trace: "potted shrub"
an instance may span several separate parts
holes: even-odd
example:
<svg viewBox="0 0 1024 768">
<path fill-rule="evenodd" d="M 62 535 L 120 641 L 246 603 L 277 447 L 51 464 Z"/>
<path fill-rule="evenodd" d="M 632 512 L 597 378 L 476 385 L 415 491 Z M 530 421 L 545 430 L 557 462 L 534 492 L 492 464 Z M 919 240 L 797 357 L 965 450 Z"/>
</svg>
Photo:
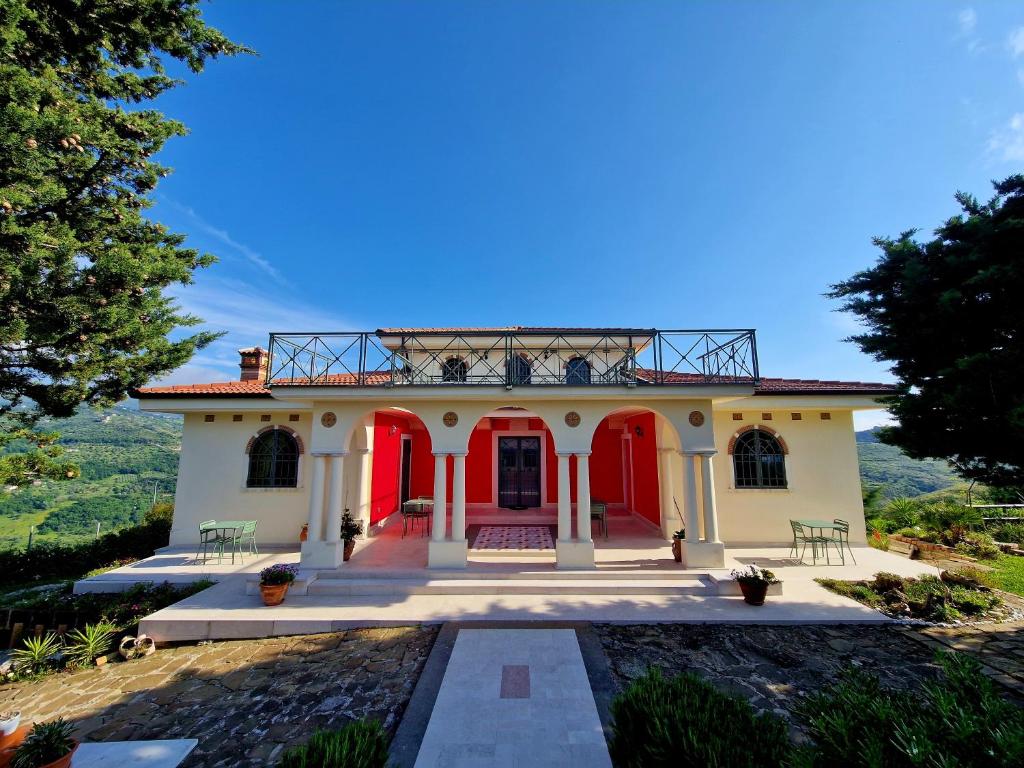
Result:
<svg viewBox="0 0 1024 768">
<path fill-rule="evenodd" d="M 260 573 L 260 590 L 264 604 L 268 606 L 276 606 L 283 602 L 289 586 L 295 579 L 297 571 L 297 566 L 286 564 L 277 564 L 264 569 Z"/>
<path fill-rule="evenodd" d="M 86 624 L 84 630 L 76 629 L 68 634 L 67 651 L 69 658 L 81 666 L 90 665 L 103 666 L 107 661 L 107 653 L 113 644 L 115 629 L 109 625 L 101 623 L 96 625 Z"/>
<path fill-rule="evenodd" d="M 363 533 L 363 526 L 361 521 L 354 521 L 347 508 L 342 516 L 341 527 L 341 538 L 344 543 L 343 556 L 343 561 L 348 561 L 354 549 L 354 541 L 355 537 Z"/>
<path fill-rule="evenodd" d="M 12 768 L 66 768 L 70 765 L 73 754 L 79 745 L 72 737 L 74 726 L 61 717 L 52 722 L 35 724 L 15 751 L 11 764 Z"/>
<path fill-rule="evenodd" d="M 681 542 L 685 539 L 685 529 L 680 529 L 673 534 L 672 541 L 672 552 L 675 562 L 680 563 L 682 562 Z"/>
<path fill-rule="evenodd" d="M 780 581 L 772 572 L 752 564 L 748 568 L 741 571 L 733 570 L 732 575 L 739 585 L 746 603 L 757 606 L 763 605 L 767 594 L 768 587 Z"/>
</svg>

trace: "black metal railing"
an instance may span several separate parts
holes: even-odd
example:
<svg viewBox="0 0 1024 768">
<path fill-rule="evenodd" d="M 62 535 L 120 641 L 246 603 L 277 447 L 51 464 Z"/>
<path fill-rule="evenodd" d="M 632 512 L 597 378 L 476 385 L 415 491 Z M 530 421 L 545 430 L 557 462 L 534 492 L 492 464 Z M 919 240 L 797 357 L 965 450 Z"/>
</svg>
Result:
<svg viewBox="0 0 1024 768">
<path fill-rule="evenodd" d="M 621 385 L 632 386 L 722 383 L 756 383 L 759 376 L 754 330 L 649 330 L 597 331 L 437 332 L 419 333 L 379 332 L 272 333 L 267 381 L 274 385 L 329 385 L 374 386 L 424 385 L 492 386 L 563 385 Z"/>
</svg>

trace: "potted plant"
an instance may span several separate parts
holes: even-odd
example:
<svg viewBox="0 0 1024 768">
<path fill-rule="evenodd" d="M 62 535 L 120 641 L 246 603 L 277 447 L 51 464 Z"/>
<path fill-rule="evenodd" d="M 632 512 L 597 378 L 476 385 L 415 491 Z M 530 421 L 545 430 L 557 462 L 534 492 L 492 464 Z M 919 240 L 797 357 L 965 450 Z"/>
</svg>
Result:
<svg viewBox="0 0 1024 768">
<path fill-rule="evenodd" d="M 681 543 L 685 538 L 685 529 L 680 529 L 673 534 L 672 541 L 672 552 L 675 562 L 680 563 L 682 562 L 682 556 Z"/>
<path fill-rule="evenodd" d="M 14 711 L 6 711 L 0 712 L 0 736 L 6 737 L 12 735 L 18 728 L 21 718 L 21 712 L 16 710 Z"/>
<path fill-rule="evenodd" d="M 70 766 L 72 757 L 78 746 L 78 742 L 71 738 L 75 727 L 61 717 L 53 721 L 34 725 L 20 745 L 16 748 L 11 764 L 12 768 L 66 768 Z"/>
<path fill-rule="evenodd" d="M 115 628 L 107 624 L 102 623 L 94 625 L 86 624 L 84 630 L 76 629 L 69 633 L 67 644 L 67 652 L 70 659 L 80 665 L 90 665 L 103 666 L 107 661 L 107 653 L 113 644 Z"/>
<path fill-rule="evenodd" d="M 290 585 L 295 579 L 297 572 L 297 566 L 286 564 L 276 564 L 262 570 L 260 574 L 260 591 L 264 604 L 268 606 L 276 606 L 283 602 L 287 591 Z"/>
<path fill-rule="evenodd" d="M 363 533 L 363 526 L 361 521 L 355 521 L 347 508 L 342 516 L 341 527 L 341 538 L 344 542 L 343 557 L 343 561 L 348 561 L 350 558 L 354 549 L 354 541 L 355 537 Z"/>
<path fill-rule="evenodd" d="M 732 576 L 739 585 L 746 603 L 757 606 L 763 605 L 767 594 L 768 587 L 781 581 L 772 572 L 765 569 L 759 568 L 752 563 L 748 568 L 740 571 L 732 570 Z"/>
<path fill-rule="evenodd" d="M 304 523 L 301 529 L 299 538 L 301 542 L 306 542 L 308 539 L 308 530 L 309 528 L 308 523 Z"/>
</svg>

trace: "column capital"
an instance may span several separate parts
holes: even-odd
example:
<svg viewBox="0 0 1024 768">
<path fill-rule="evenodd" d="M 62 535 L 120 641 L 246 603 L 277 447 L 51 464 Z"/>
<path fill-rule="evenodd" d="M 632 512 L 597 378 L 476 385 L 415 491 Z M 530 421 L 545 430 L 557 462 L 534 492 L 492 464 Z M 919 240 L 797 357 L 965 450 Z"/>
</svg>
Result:
<svg viewBox="0 0 1024 768">
<path fill-rule="evenodd" d="M 569 458 L 574 455 L 571 451 L 566 452 L 564 451 L 556 451 L 555 453 L 557 457 L 562 458 Z"/>
<path fill-rule="evenodd" d="M 432 452 L 432 455 L 436 458 L 445 458 L 450 455 L 448 452 Z"/>
<path fill-rule="evenodd" d="M 348 455 L 349 451 L 347 450 L 335 450 L 333 451 L 311 451 L 310 455 L 316 457 L 325 457 L 344 456 Z"/>
<path fill-rule="evenodd" d="M 716 450 L 709 449 L 701 451 L 694 452 L 699 455 L 708 458 L 710 458 L 720 453 Z"/>
<path fill-rule="evenodd" d="M 589 452 L 577 452 L 573 455 L 575 455 L 578 457 L 588 457 L 592 455 L 592 452 L 588 451 Z"/>
<path fill-rule="evenodd" d="M 454 458 L 464 458 L 468 455 L 468 451 L 464 451 L 460 452 L 451 452 L 447 455 L 450 455 Z"/>
</svg>

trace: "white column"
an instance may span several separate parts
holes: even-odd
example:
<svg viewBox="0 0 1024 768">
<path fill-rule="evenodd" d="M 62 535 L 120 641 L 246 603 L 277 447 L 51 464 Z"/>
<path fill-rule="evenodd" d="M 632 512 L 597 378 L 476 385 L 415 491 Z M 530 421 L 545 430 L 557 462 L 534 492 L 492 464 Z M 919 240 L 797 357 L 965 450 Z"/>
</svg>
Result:
<svg viewBox="0 0 1024 768">
<path fill-rule="evenodd" d="M 310 483 L 309 510 L 307 539 L 311 542 L 318 542 L 323 540 L 324 479 L 326 457 L 318 454 L 313 454 L 312 477 Z"/>
<path fill-rule="evenodd" d="M 702 462 L 701 471 L 703 486 L 703 508 L 705 537 L 708 542 L 719 543 L 717 512 L 713 468 L 713 453 L 701 453 Z"/>
<path fill-rule="evenodd" d="M 589 461 L 589 454 L 580 452 L 577 456 L 577 537 L 582 542 L 592 542 L 590 509 L 591 505 Z"/>
<path fill-rule="evenodd" d="M 672 454 L 676 452 L 674 448 L 658 448 L 659 454 L 659 495 L 661 511 L 661 526 L 663 535 L 666 539 L 670 539 L 681 524 L 676 511 L 672 475 Z"/>
<path fill-rule="evenodd" d="M 446 510 L 446 476 L 447 454 L 441 453 L 435 455 L 435 465 L 433 499 L 433 523 L 432 540 L 436 542 L 442 542 L 446 540 L 447 517 Z"/>
<path fill-rule="evenodd" d="M 686 541 L 692 543 L 700 542 L 699 529 L 697 482 L 696 477 L 696 464 L 697 454 L 685 452 L 682 454 L 684 469 L 684 479 L 685 493 L 684 510 L 686 534 Z"/>
<path fill-rule="evenodd" d="M 328 543 L 337 544 L 340 540 L 340 529 L 341 525 L 344 473 L 344 461 L 345 453 L 336 453 L 328 457 L 330 470 L 329 477 L 326 523 L 327 528 L 325 538 Z"/>
<path fill-rule="evenodd" d="M 466 541 L 466 529 L 465 525 L 466 513 L 465 464 L 466 454 L 453 454 L 453 483 L 452 506 L 452 540 L 456 542 Z"/>
<path fill-rule="evenodd" d="M 365 536 L 369 538 L 370 532 L 371 507 L 372 451 L 368 448 L 359 448 L 359 484 L 358 497 L 359 501 L 357 514 L 363 525 Z"/>
<path fill-rule="evenodd" d="M 560 452 L 557 456 L 558 466 L 558 486 L 557 490 L 558 508 L 558 541 L 569 542 L 573 541 L 572 532 L 571 501 L 570 474 L 569 459 L 571 454 Z"/>
</svg>

